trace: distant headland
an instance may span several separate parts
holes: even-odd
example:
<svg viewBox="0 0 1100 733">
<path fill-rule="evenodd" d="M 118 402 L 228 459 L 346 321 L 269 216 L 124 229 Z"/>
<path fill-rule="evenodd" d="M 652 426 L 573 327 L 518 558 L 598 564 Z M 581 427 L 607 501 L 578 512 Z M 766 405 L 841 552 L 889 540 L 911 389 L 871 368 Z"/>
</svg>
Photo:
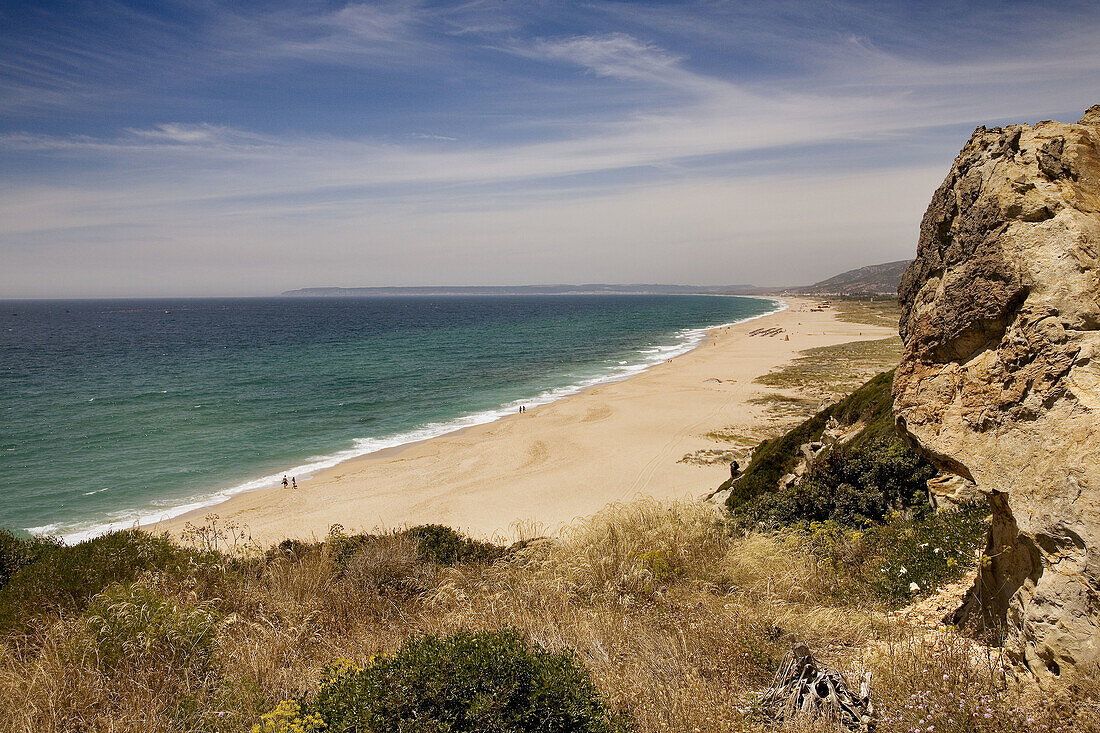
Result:
<svg viewBox="0 0 1100 733">
<path fill-rule="evenodd" d="M 313 287 L 284 291 L 281 296 L 298 297 L 475 296 L 510 295 L 572 295 L 585 294 L 652 295 L 694 294 L 701 295 L 771 295 L 776 294 L 822 296 L 867 296 L 896 295 L 900 277 L 911 260 L 903 260 L 850 270 L 811 285 L 762 287 L 750 284 L 715 286 L 656 284 L 612 284 L 600 283 L 575 285 L 569 284 L 501 286 L 329 287 Z"/>
<path fill-rule="evenodd" d="M 751 285 L 712 286 L 708 287 L 683 285 L 641 284 L 592 284 L 570 285 L 558 284 L 553 285 L 495 286 L 429 286 L 407 287 L 315 287 L 285 291 L 280 295 L 295 297 L 334 297 L 454 295 L 540 295 L 579 294 L 749 294 L 759 289 Z"/>
</svg>

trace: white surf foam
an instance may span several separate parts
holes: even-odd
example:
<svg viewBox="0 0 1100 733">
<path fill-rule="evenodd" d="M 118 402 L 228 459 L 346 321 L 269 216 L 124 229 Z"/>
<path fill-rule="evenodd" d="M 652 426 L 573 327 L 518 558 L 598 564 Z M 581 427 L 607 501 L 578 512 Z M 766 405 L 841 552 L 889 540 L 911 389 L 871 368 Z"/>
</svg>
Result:
<svg viewBox="0 0 1100 733">
<path fill-rule="evenodd" d="M 497 408 L 464 415 L 449 421 L 429 423 L 411 430 L 380 438 L 361 438 L 354 441 L 351 448 L 331 454 L 312 458 L 301 464 L 227 488 L 199 496 L 183 504 L 165 503 L 142 509 L 114 513 L 95 523 L 57 523 L 26 529 L 32 534 L 58 536 L 70 545 L 116 530 L 155 524 L 195 511 L 215 506 L 240 493 L 279 486 L 284 475 L 303 479 L 350 459 L 433 438 L 467 428 L 488 423 L 517 412 L 520 406 L 531 407 L 547 404 L 598 385 L 623 380 L 643 372 L 656 365 L 692 351 L 704 341 L 709 331 L 758 319 L 786 310 L 789 306 L 785 301 L 768 298 L 777 307 L 767 312 L 722 324 L 678 331 L 674 336 L 676 343 L 656 346 L 638 351 L 640 359 L 633 363 L 621 361 L 601 373 L 580 379 L 569 385 L 544 391 L 530 398 L 514 400 Z"/>
</svg>

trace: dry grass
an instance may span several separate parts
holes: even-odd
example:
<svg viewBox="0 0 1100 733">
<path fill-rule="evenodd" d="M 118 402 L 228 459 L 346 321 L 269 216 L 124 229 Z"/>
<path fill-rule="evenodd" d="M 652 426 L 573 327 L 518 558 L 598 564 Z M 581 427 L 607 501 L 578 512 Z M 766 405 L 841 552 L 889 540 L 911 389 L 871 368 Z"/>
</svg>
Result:
<svg viewBox="0 0 1100 733">
<path fill-rule="evenodd" d="M 198 666 L 181 648 L 157 657 L 174 664 L 152 664 L 139 652 L 119 667 L 104 666 L 85 615 L 51 619 L 29 636 L 9 637 L 0 649 L 0 731 L 244 731 L 279 701 L 313 690 L 321 667 L 339 658 L 362 662 L 374 654 L 391 652 L 412 635 L 466 629 L 517 628 L 525 637 L 551 650 L 574 649 L 612 705 L 630 710 L 640 732 L 762 731 L 751 706 L 793 640 L 806 640 L 823 662 L 853 672 L 869 668 L 875 675 L 874 693 L 884 714 L 881 731 L 904 731 L 935 724 L 935 731 L 1055 730 L 1046 723 L 1076 715 L 1072 730 L 1095 730 L 1096 681 L 1054 686 L 1040 694 L 1015 688 L 994 659 L 969 642 L 950 635 L 900 627 L 811 554 L 798 534 L 732 536 L 708 504 L 640 502 L 609 508 L 551 540 L 534 540 L 502 562 L 444 567 L 421 561 L 410 537 L 391 533 L 338 560 L 331 544 L 276 558 L 226 559 L 185 577 L 151 574 L 139 581 L 181 609 L 214 608 L 218 613 L 212 661 Z M 952 728 L 946 711 L 961 692 L 978 717 Z M 800 723 L 785 730 L 823 729 L 822 724 Z"/>
<path fill-rule="evenodd" d="M 726 443 L 742 447 L 755 447 L 764 439 L 781 434 L 781 428 L 770 427 L 763 427 L 747 431 L 731 425 L 723 428 L 705 433 L 702 437 L 717 443 Z"/>
<path fill-rule="evenodd" d="M 768 419 L 785 424 L 798 422 L 817 413 L 826 406 L 822 400 L 798 396 L 793 396 L 777 392 L 772 392 L 750 400 L 751 404 L 759 405 L 765 408 L 765 415 Z"/>
<path fill-rule="evenodd" d="M 831 302 L 840 320 L 855 323 L 883 326 L 896 329 L 901 316 L 901 309 L 900 304 L 896 298 L 880 298 L 875 300 L 839 299 Z"/>
<path fill-rule="evenodd" d="M 756 379 L 757 382 L 777 389 L 797 390 L 800 395 L 820 400 L 832 401 L 854 390 L 875 374 L 892 369 L 899 363 L 901 352 L 901 341 L 897 336 L 884 339 L 853 342 L 809 349 L 785 365 Z"/>
</svg>

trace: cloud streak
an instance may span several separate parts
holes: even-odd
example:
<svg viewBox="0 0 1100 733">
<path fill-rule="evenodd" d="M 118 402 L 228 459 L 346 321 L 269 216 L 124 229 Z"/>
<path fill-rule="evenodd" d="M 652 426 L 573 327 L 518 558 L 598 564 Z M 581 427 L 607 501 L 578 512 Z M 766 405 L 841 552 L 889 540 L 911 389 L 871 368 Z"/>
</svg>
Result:
<svg viewBox="0 0 1100 733">
<path fill-rule="evenodd" d="M 132 47 L 111 53 L 93 43 L 112 28 L 92 28 L 90 46 L 57 25 L 34 56 L 34 36 L 4 39 L 12 60 L 0 65 L 0 107 L 12 111 L 0 127 L 0 253 L 9 265 L 0 276 L 0 296 L 173 292 L 184 293 L 270 292 L 359 273 L 357 284 L 471 283 L 572 280 L 715 282 L 715 262 L 724 281 L 793 282 L 835 267 L 901 258 L 912 248 L 921 208 L 973 124 L 1051 116 L 1088 106 L 1100 55 L 1091 39 L 1100 26 L 1096 13 L 1053 17 L 1031 28 L 1026 50 L 1010 55 L 997 43 L 944 55 L 954 33 L 922 41 L 903 11 L 836 4 L 836 15 L 791 3 L 770 14 L 727 6 L 537 6 L 526 16 L 507 3 L 473 2 L 443 8 L 406 2 L 332 7 L 274 6 L 251 14 L 214 5 L 188 6 L 172 17 L 127 16 L 123 22 L 142 31 Z M 98 127 L 81 123 L 97 96 L 117 106 Z M 137 58 L 147 62 L 149 73 L 130 78 L 124 69 Z M 90 79 L 83 93 L 68 94 L 80 72 Z M 262 258 L 263 278 L 246 277 Z M 172 280 L 164 267 L 189 274 Z M 96 271 L 94 288 L 80 273 Z"/>
</svg>

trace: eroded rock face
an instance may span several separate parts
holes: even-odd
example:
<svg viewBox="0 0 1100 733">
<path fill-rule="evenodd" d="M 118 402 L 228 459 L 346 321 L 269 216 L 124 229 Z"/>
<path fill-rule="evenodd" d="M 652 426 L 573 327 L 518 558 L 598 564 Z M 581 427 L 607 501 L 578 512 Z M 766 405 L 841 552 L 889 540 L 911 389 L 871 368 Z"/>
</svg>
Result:
<svg viewBox="0 0 1100 733">
<path fill-rule="evenodd" d="M 945 473 L 945 486 L 957 475 L 989 497 L 994 517 L 987 550 L 989 560 L 959 618 L 1003 639 L 1010 652 L 1035 672 L 1057 674 L 1070 666 L 1100 664 L 1100 330 L 1100 104 L 1075 125 L 1051 122 L 976 130 L 934 196 L 922 222 L 917 257 L 903 276 L 899 291 L 903 310 L 900 328 L 905 350 L 894 381 L 895 414 L 900 430 Z"/>
</svg>

